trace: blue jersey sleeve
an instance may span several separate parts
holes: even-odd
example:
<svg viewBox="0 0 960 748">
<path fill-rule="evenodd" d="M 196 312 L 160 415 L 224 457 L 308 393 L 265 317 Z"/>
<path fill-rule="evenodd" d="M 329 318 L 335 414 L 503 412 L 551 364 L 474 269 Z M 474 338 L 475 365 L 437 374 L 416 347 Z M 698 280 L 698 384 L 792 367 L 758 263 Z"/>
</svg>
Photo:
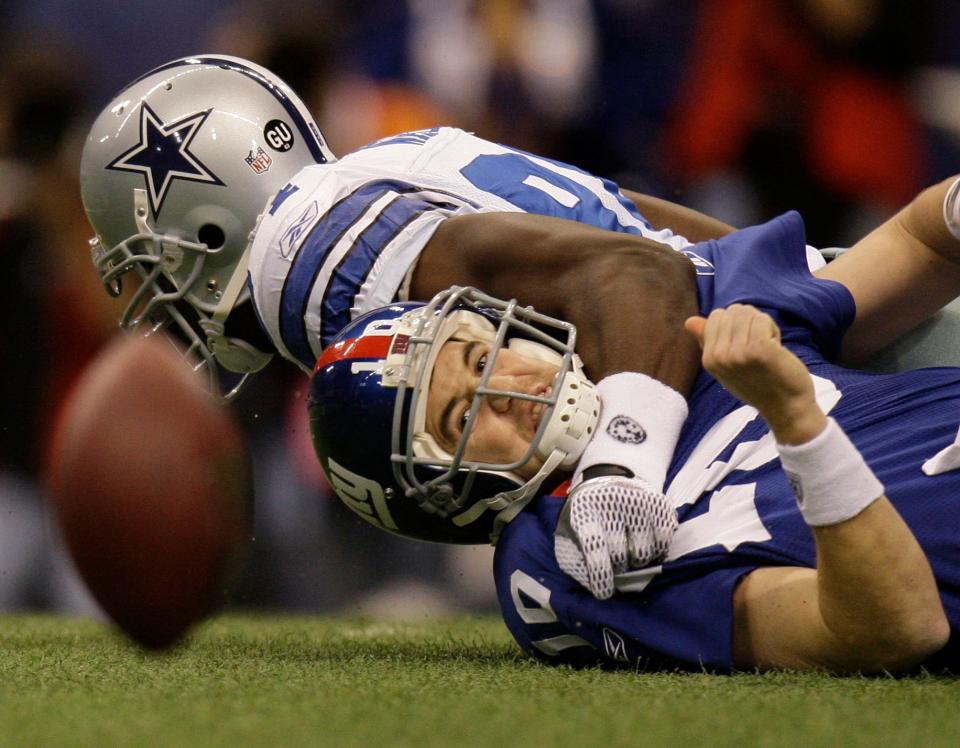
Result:
<svg viewBox="0 0 960 748">
<path fill-rule="evenodd" d="M 807 266 L 805 232 L 802 218 L 795 212 L 788 212 L 766 223 L 740 230 L 718 239 L 700 243 L 686 251 L 697 267 L 701 314 L 707 315 L 712 310 L 736 303 L 751 304 L 771 314 L 784 332 L 784 342 L 816 347 L 829 359 L 836 355 L 843 335 L 853 320 L 855 313 L 853 297 L 844 286 L 835 282 L 813 278 Z"/>
<path fill-rule="evenodd" d="M 529 506 L 504 529 L 495 554 L 494 568 L 498 597 L 505 623 L 522 649 L 541 660 L 553 664 L 615 666 L 637 668 L 707 668 L 726 671 L 732 668 L 733 591 L 740 577 L 753 568 L 729 566 L 697 572 L 684 579 L 675 574 L 668 585 L 652 584 L 642 592 L 619 593 L 602 602 L 561 571 L 554 557 L 553 534 L 562 501 L 554 497 L 543 497 Z"/>
</svg>

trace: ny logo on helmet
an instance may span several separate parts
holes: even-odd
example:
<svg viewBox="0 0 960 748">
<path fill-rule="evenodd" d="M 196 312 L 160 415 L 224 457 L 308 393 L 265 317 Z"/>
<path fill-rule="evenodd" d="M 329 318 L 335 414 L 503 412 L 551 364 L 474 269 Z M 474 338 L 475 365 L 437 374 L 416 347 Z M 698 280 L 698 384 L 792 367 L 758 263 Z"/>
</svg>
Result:
<svg viewBox="0 0 960 748">
<path fill-rule="evenodd" d="M 332 486 L 339 497 L 348 507 L 371 523 L 384 529 L 397 530 L 397 526 L 389 511 L 384 491 L 379 483 L 354 473 L 341 465 L 331 458 L 328 462 L 328 477 Z"/>
</svg>

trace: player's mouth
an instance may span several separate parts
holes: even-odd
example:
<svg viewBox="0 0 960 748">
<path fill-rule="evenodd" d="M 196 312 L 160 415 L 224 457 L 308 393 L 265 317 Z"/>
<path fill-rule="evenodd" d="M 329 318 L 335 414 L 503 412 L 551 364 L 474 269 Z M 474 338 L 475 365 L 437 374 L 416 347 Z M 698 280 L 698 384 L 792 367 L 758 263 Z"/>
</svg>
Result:
<svg viewBox="0 0 960 748">
<path fill-rule="evenodd" d="M 532 406 L 530 410 L 530 415 L 532 431 L 534 434 L 538 428 L 547 404 L 542 402 L 532 402 Z M 553 387 L 549 385 L 544 385 L 531 394 L 539 397 L 550 398 L 553 392 Z"/>
</svg>

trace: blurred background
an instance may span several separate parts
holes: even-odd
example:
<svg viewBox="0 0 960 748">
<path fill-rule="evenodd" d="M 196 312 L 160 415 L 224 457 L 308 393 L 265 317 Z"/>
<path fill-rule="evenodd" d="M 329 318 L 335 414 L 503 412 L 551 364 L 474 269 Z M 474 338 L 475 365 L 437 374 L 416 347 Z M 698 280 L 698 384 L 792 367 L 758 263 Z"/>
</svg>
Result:
<svg viewBox="0 0 960 748">
<path fill-rule="evenodd" d="M 307 100 L 334 151 L 341 155 L 383 135 L 442 124 L 456 125 L 490 139 L 574 163 L 631 189 L 675 200 L 742 227 L 794 208 L 805 217 L 811 244 L 843 247 L 911 199 L 920 188 L 960 169 L 960 0 L 313 0 L 249 0 L 1 0 L 0 7 L 0 346 L 0 610 L 44 609 L 98 615 L 63 553 L 45 506 L 41 469 L 50 424 L 78 372 L 116 328 L 119 307 L 102 289 L 86 248 L 90 233 L 79 198 L 78 163 L 87 127 L 116 91 L 146 70 L 176 57 L 210 51 L 246 57 L 273 69 Z M 449 549 L 390 537 L 352 516 L 326 488 L 311 451 L 303 402 L 308 381 L 293 367 L 274 363 L 237 402 L 254 454 L 257 500 L 253 557 L 236 599 L 238 606 L 407 618 L 495 608 L 488 548 Z"/>
</svg>

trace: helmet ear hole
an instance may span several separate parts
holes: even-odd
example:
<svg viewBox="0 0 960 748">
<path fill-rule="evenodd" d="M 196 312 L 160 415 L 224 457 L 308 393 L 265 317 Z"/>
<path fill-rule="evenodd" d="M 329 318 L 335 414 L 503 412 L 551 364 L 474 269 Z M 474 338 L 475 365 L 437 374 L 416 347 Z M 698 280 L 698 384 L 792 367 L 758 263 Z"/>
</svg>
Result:
<svg viewBox="0 0 960 748">
<path fill-rule="evenodd" d="M 223 229 L 214 224 L 205 224 L 198 229 L 197 237 L 199 242 L 207 245 L 209 249 L 214 250 L 221 248 L 225 244 L 226 238 Z"/>
</svg>

